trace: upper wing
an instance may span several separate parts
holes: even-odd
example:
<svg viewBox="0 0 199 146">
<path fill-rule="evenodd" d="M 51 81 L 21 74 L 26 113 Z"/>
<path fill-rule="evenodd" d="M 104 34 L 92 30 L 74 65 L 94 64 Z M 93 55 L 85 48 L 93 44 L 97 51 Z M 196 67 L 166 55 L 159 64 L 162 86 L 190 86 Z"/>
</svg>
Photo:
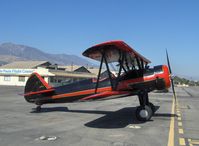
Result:
<svg viewBox="0 0 199 146">
<path fill-rule="evenodd" d="M 108 64 L 109 63 L 114 62 L 118 62 L 118 61 L 121 57 L 122 52 L 124 54 L 125 54 L 128 61 L 133 62 L 131 61 L 135 58 L 137 58 L 147 64 L 150 63 L 151 63 L 150 60 L 147 59 L 141 55 L 125 43 L 126 42 L 120 41 L 110 41 L 108 42 L 102 43 L 94 46 L 90 48 L 89 48 L 83 52 L 83 55 L 92 59 L 99 61 L 101 61 L 102 55 L 104 51 Z"/>
</svg>

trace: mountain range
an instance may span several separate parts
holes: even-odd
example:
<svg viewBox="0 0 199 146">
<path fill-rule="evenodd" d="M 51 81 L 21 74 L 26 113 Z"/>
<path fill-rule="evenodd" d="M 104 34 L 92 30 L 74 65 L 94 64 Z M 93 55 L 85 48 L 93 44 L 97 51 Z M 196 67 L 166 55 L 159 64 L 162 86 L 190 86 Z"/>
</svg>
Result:
<svg viewBox="0 0 199 146">
<path fill-rule="evenodd" d="M 79 65 L 85 65 L 83 66 L 89 65 L 93 65 L 88 61 L 87 60 L 75 55 L 61 54 L 54 54 L 46 53 L 36 48 L 31 47 L 23 45 L 20 45 L 12 43 L 4 43 L 0 45 L 0 65 L 16 61 L 27 60 L 33 60 L 44 61 L 48 61 L 54 64 L 65 65 L 72 65 L 70 64 Z"/>
</svg>

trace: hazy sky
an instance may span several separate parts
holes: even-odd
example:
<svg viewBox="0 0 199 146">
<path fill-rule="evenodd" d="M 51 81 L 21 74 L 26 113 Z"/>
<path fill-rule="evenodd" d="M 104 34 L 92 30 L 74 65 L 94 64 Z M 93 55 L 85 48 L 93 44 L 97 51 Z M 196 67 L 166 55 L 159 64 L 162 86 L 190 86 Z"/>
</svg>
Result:
<svg viewBox="0 0 199 146">
<path fill-rule="evenodd" d="M 173 72 L 178 75 L 183 75 L 199 79 L 199 0 L 0 0 L 0 43 L 6 42 L 10 42 L 27 45 L 37 48 L 49 53 L 58 53 L 75 54 L 81 57 L 81 53 L 87 48 L 97 43 L 112 40 L 123 40 L 144 56 L 148 58 L 153 62 L 152 65 L 166 64 L 165 48 L 168 49 L 171 61 Z"/>
</svg>

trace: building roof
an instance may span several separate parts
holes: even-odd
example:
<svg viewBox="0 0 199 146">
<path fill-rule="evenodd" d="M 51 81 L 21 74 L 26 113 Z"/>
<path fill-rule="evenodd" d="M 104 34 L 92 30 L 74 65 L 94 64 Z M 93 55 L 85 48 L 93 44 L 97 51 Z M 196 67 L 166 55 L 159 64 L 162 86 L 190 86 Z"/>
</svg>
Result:
<svg viewBox="0 0 199 146">
<path fill-rule="evenodd" d="M 67 71 L 79 71 L 77 70 L 83 67 L 88 70 L 88 72 L 92 73 L 93 74 L 98 75 L 99 71 L 99 68 L 95 67 L 89 67 L 74 65 L 70 65 L 66 66 L 58 66 L 58 68 L 64 68 L 66 72 Z M 101 72 L 103 72 L 107 69 L 104 68 L 103 67 Z"/>
<path fill-rule="evenodd" d="M 78 67 L 75 71 L 74 69 L 74 72 L 80 72 L 87 73 L 91 73 L 88 69 L 83 66 L 79 68 Z"/>
<path fill-rule="evenodd" d="M 21 69 L 32 69 L 42 66 L 47 66 L 51 64 L 50 62 L 46 61 L 15 61 L 17 62 L 12 62 L 12 63 L 1 66 L 0 68 L 5 69 L 16 69 L 14 68 Z"/>
<path fill-rule="evenodd" d="M 74 71 L 80 68 L 81 67 L 83 67 L 78 65 L 73 65 L 63 66 L 59 65 L 58 68 L 63 68 L 67 71 Z"/>
</svg>

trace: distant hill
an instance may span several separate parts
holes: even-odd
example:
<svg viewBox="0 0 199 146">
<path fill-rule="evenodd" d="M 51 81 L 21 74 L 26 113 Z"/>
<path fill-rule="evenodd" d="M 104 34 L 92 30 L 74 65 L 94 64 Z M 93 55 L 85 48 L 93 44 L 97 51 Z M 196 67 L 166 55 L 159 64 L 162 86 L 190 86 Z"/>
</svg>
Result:
<svg viewBox="0 0 199 146">
<path fill-rule="evenodd" d="M 82 58 L 75 55 L 59 54 L 51 54 L 43 52 L 40 50 L 39 49 L 23 45 L 20 45 L 12 43 L 4 43 L 0 45 L 0 63 L 5 64 L 5 63 L 9 63 L 14 61 L 25 60 L 42 60 L 49 61 L 52 63 L 54 63 L 62 65 L 69 65 L 73 63 L 73 64 L 78 65 L 91 65 L 91 63 L 85 59 Z"/>
</svg>

